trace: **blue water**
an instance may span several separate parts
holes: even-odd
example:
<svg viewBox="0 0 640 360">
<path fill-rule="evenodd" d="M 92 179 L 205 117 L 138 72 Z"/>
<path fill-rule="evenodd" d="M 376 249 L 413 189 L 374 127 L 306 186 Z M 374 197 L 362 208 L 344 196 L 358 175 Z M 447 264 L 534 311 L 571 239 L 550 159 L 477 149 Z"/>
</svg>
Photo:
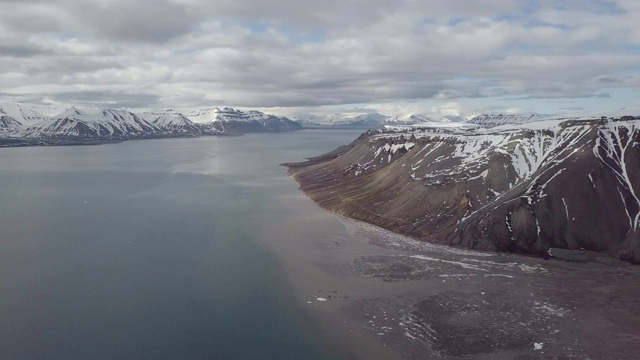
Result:
<svg viewBox="0 0 640 360">
<path fill-rule="evenodd" d="M 0 149 L 0 359 L 322 359 L 336 356 L 320 346 L 287 306 L 287 293 L 279 280 L 277 262 L 258 242 L 259 231 L 252 227 L 252 218 L 271 205 L 274 197 L 284 191 L 296 191 L 294 187 L 271 186 L 288 178 L 279 163 L 316 155 L 353 140 L 359 132 L 316 130 L 294 133 L 137 141 L 97 146 Z"/>
</svg>

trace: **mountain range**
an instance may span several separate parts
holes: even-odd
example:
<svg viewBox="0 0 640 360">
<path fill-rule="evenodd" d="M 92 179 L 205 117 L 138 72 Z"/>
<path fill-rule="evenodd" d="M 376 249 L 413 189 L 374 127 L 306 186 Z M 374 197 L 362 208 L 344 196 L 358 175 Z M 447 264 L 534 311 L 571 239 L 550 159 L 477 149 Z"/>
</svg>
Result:
<svg viewBox="0 0 640 360">
<path fill-rule="evenodd" d="M 245 112 L 230 108 L 211 108 L 185 114 L 169 109 L 163 112 L 155 113 L 146 112 L 138 113 L 120 109 L 101 109 L 85 110 L 73 107 L 53 116 L 44 115 L 28 105 L 16 104 L 9 104 L 0 106 L 0 146 L 45 145 L 86 144 L 123 141 L 129 139 L 175 137 L 189 137 L 205 135 L 228 135 L 255 132 L 274 132 L 298 130 L 302 128 L 300 124 L 285 117 L 266 114 L 255 110 Z"/>
<path fill-rule="evenodd" d="M 542 120 L 550 117 L 548 116 L 533 114 L 526 115 L 518 114 L 483 114 L 467 117 L 457 114 L 436 117 L 429 114 L 417 113 L 411 113 L 392 116 L 383 115 L 379 113 L 373 112 L 374 113 L 352 114 L 343 114 L 337 113 L 324 116 L 310 115 L 297 116 L 296 120 L 307 127 L 372 127 L 395 126 L 429 126 L 439 124 L 442 126 L 456 126 L 460 124 L 488 126 L 492 126 L 511 123 L 522 123 Z"/>
</svg>

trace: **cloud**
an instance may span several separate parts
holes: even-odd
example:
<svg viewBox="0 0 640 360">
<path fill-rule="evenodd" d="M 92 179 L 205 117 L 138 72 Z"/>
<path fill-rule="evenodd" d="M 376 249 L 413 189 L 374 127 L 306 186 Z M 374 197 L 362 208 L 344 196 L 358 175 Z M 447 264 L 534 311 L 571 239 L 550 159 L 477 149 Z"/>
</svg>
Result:
<svg viewBox="0 0 640 360">
<path fill-rule="evenodd" d="M 493 101 L 508 99 L 528 100 L 533 108 L 537 100 L 596 97 L 600 101 L 617 101 L 610 88 L 631 91 L 640 85 L 640 32 L 635 28 L 640 8 L 635 1 L 535 1 L 396 1 L 370 0 L 365 5 L 359 0 L 304 2 L 289 0 L 260 1 L 204 0 L 86 0 L 28 1 L 0 0 L 4 10 L 0 16 L 0 83 L 7 98 L 48 98 L 67 103 L 127 104 L 132 107 L 182 108 L 217 105 L 290 108 L 342 107 L 347 110 L 362 107 L 382 111 L 421 108 L 440 113 L 481 110 L 480 100 Z"/>
<path fill-rule="evenodd" d="M 20 45 L 0 45 L 0 56 L 5 57 L 23 58 L 36 56 L 37 55 L 41 55 L 49 53 L 48 51 L 36 47 Z"/>
</svg>

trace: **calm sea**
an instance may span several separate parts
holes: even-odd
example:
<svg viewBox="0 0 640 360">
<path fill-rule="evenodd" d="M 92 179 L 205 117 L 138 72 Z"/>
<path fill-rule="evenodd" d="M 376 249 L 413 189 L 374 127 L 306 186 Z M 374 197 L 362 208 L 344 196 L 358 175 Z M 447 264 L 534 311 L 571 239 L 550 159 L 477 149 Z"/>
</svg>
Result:
<svg viewBox="0 0 640 360">
<path fill-rule="evenodd" d="M 328 356 L 307 333 L 287 305 L 286 292 L 278 281 L 276 260 L 258 243 L 259 229 L 252 227 L 252 219 L 273 206 L 274 197 L 296 192 L 296 185 L 280 186 L 284 182 L 293 182 L 279 163 L 317 155 L 354 140 L 360 131 L 310 130 L 291 133 L 137 141 L 97 146 L 16 148 L 0 149 L 0 359 L 322 359 Z"/>
</svg>

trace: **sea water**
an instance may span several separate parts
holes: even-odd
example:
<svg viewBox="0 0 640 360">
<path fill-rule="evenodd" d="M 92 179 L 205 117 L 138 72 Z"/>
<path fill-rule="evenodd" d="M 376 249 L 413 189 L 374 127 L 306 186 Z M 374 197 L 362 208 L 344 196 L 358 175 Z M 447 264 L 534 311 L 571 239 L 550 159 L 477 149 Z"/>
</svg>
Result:
<svg viewBox="0 0 640 360">
<path fill-rule="evenodd" d="M 291 180 L 279 163 L 314 156 L 354 140 L 361 131 L 309 130 L 288 133 L 133 141 L 97 146 L 0 148 L 0 359 L 322 359 L 330 356 L 305 330 L 287 305 L 287 294 L 278 278 L 276 259 L 259 244 L 259 229 L 253 227 L 253 219 L 274 206 L 273 197 L 297 191 L 295 186 L 275 186 Z"/>
</svg>

